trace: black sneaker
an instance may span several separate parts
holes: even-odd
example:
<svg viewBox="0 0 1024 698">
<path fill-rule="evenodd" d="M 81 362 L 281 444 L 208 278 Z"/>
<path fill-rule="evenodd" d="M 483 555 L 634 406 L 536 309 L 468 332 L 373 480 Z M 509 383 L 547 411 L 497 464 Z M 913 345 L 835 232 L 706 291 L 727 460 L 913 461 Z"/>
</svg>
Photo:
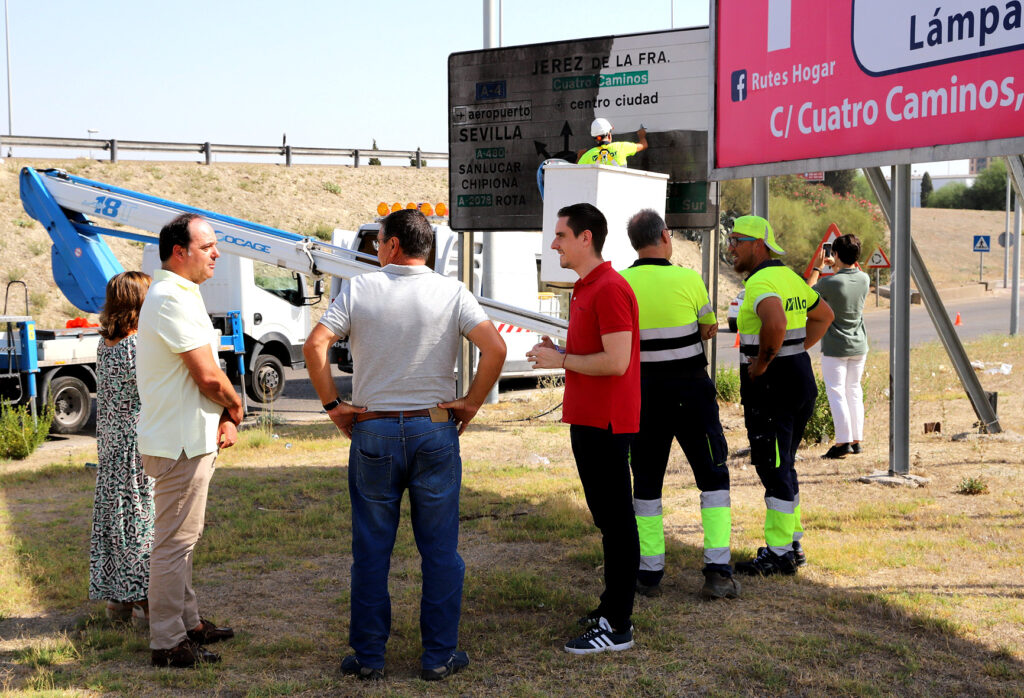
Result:
<svg viewBox="0 0 1024 698">
<path fill-rule="evenodd" d="M 733 576 L 716 570 L 708 570 L 704 572 L 705 582 L 701 590 L 701 596 L 706 599 L 712 600 L 716 599 L 727 598 L 734 599 L 739 597 L 740 590 L 740 586 Z"/>
<path fill-rule="evenodd" d="M 807 556 L 799 541 L 793 541 L 793 560 L 796 567 L 801 567 L 807 564 Z"/>
<path fill-rule="evenodd" d="M 438 681 L 443 679 L 462 670 L 469 665 L 469 661 L 467 653 L 463 651 L 455 650 L 446 663 L 438 667 L 430 669 L 422 669 L 421 674 L 421 678 L 426 681 Z"/>
<path fill-rule="evenodd" d="M 839 444 L 834 445 L 824 454 L 821 457 L 825 459 L 840 459 L 854 452 L 849 443 Z"/>
<path fill-rule="evenodd" d="M 757 557 L 750 561 L 738 563 L 735 567 L 737 573 L 753 576 L 792 575 L 796 574 L 796 565 L 791 551 L 781 556 L 777 555 L 768 548 L 760 548 Z"/>
<path fill-rule="evenodd" d="M 340 668 L 343 675 L 350 676 L 356 676 L 359 680 L 376 681 L 384 679 L 384 668 L 375 668 L 362 665 L 355 655 L 349 655 L 342 660 Z"/>
<path fill-rule="evenodd" d="M 851 443 L 851 453 L 854 454 L 860 454 L 861 452 L 861 446 L 859 442 L 855 443 Z"/>
<path fill-rule="evenodd" d="M 606 618 L 601 617 L 596 625 L 578 637 L 567 642 L 564 648 L 567 652 L 575 654 L 584 654 L 608 651 L 620 651 L 628 649 L 634 646 L 632 625 L 625 633 L 615 633 Z"/>
</svg>

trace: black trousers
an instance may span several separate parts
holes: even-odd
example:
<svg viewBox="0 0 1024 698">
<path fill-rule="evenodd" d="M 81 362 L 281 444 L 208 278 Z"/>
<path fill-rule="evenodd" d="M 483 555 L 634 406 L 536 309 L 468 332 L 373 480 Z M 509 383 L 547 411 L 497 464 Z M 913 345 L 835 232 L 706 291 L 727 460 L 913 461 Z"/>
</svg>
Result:
<svg viewBox="0 0 1024 698">
<path fill-rule="evenodd" d="M 721 426 L 715 388 L 705 370 L 701 369 L 682 376 L 644 376 L 641 382 L 641 429 L 633 442 L 631 463 L 635 480 L 635 498 L 646 500 L 660 499 L 673 437 L 679 444 L 690 465 L 700 491 L 729 490 L 729 473 L 725 465 L 728 455 L 728 448 Z"/>
<path fill-rule="evenodd" d="M 601 595 L 598 609 L 616 631 L 623 631 L 629 628 L 634 600 L 636 577 L 640 556 L 638 533 L 633 507 L 629 457 L 629 448 L 634 434 L 613 434 L 611 430 L 577 425 L 572 425 L 570 429 L 571 444 L 588 507 L 602 536 L 605 588 Z"/>
<path fill-rule="evenodd" d="M 720 421 L 716 389 L 705 369 L 701 368 L 667 375 L 642 375 L 640 431 L 632 443 L 630 461 L 634 479 L 634 496 L 636 500 L 661 500 L 665 475 L 673 439 L 679 443 L 692 470 L 698 489 L 702 492 L 730 490 L 729 472 L 727 467 L 728 447 Z M 662 566 L 658 569 L 640 569 L 637 580 L 648 586 L 658 585 L 665 574 Z M 727 564 L 709 567 L 732 572 Z"/>
<path fill-rule="evenodd" d="M 745 423 L 751 448 L 751 460 L 765 488 L 766 497 L 789 501 L 795 500 L 799 490 L 798 478 L 794 467 L 796 451 L 803 437 L 805 427 L 813 412 L 817 389 L 808 354 L 804 353 L 795 357 L 781 357 L 773 362 L 766 373 L 753 380 L 747 375 L 747 364 L 741 365 L 741 398 L 743 403 Z"/>
</svg>

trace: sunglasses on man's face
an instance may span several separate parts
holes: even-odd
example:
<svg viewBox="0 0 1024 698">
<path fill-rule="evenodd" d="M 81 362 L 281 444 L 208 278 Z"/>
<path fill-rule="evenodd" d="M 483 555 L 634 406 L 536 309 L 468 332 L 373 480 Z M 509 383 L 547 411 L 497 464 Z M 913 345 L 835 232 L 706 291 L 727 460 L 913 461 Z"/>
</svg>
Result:
<svg viewBox="0 0 1024 698">
<path fill-rule="evenodd" d="M 728 247 L 732 248 L 736 247 L 739 242 L 746 241 L 750 241 L 757 240 L 760 238 L 742 236 L 744 237 L 731 237 L 731 235 L 728 239 Z"/>
</svg>

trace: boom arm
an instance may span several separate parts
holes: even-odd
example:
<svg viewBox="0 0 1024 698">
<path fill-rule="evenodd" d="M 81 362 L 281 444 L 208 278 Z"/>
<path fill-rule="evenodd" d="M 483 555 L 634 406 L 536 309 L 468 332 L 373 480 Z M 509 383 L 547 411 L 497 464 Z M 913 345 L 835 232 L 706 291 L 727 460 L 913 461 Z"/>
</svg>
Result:
<svg viewBox="0 0 1024 698">
<path fill-rule="evenodd" d="M 26 166 L 21 173 L 21 196 L 25 211 L 44 225 L 54 242 L 52 256 L 55 281 L 71 302 L 85 311 L 97 313 L 104 301 L 105 285 L 109 278 L 123 269 L 100 235 L 105 235 L 155 243 L 160 229 L 181 213 L 198 213 L 214 227 L 221 252 L 242 256 L 311 276 L 326 274 L 346 278 L 377 270 L 376 266 L 360 261 L 365 255 L 303 236 L 53 170 L 38 171 Z M 491 320 L 513 324 L 528 330 L 564 339 L 568 330 L 565 321 L 482 297 L 477 297 Z M 149 236 L 96 226 L 85 215 L 101 218 L 154 233 Z"/>
</svg>

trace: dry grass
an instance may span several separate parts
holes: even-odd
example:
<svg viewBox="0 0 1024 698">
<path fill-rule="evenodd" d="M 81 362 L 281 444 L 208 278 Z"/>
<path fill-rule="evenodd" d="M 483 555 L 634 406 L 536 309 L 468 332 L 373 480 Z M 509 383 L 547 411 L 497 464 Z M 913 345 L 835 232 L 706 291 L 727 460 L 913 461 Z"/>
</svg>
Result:
<svg viewBox="0 0 1024 698">
<path fill-rule="evenodd" d="M 559 412 L 531 419 L 559 403 L 558 388 L 517 394 L 488 409 L 463 439 L 462 553 L 467 565 L 461 643 L 474 661 L 469 670 L 429 692 L 450 695 L 879 695 L 1019 695 L 1024 684 L 1024 614 L 1020 549 L 1024 519 L 1024 444 L 996 437 L 952 442 L 951 434 L 972 430 L 973 415 L 942 365 L 941 348 L 914 349 L 915 396 L 911 424 L 942 420 L 942 435 L 912 429 L 912 471 L 931 478 L 924 489 L 888 489 L 856 483 L 856 477 L 887 466 L 884 354 L 871 356 L 867 389 L 869 416 L 865 454 L 840 461 L 820 461 L 824 445 L 803 449 L 799 465 L 809 563 L 795 579 L 749 580 L 736 602 L 701 603 L 698 492 L 679 451 L 673 453 L 665 492 L 668 568 L 661 599 L 638 598 L 634 617 L 638 647 L 615 656 L 573 657 L 560 650 L 578 615 L 593 605 L 601 583 L 600 543 L 584 504 Z M 387 683 L 371 687 L 341 678 L 335 669 L 346 644 L 350 556 L 345 440 L 319 425 L 273 425 L 270 437 L 224 453 L 211 492 L 207 531 L 196 552 L 196 582 L 205 611 L 239 630 L 218 667 L 183 672 L 151 670 L 144 637 L 101 621 L 100 605 L 84 601 L 93 473 L 80 466 L 90 451 L 73 452 L 58 465 L 0 474 L 0 686 L 13 690 L 169 694 L 421 695 L 429 689 L 417 677 L 419 561 L 407 523 L 399 532 L 391 580 L 394 614 Z M 735 559 L 750 555 L 762 540 L 763 492 L 752 468 L 736 457 L 732 462 Z M 998 390 L 1004 429 L 1023 432 L 1024 372 L 982 377 L 985 388 Z M 989 361 L 1022 355 L 1024 341 L 994 338 L 971 344 L 970 354 Z M 741 412 L 736 405 L 723 405 L 723 419 L 732 450 L 745 446 Z M 963 478 L 984 479 L 989 493 L 969 497 L 956 492 Z"/>
</svg>

